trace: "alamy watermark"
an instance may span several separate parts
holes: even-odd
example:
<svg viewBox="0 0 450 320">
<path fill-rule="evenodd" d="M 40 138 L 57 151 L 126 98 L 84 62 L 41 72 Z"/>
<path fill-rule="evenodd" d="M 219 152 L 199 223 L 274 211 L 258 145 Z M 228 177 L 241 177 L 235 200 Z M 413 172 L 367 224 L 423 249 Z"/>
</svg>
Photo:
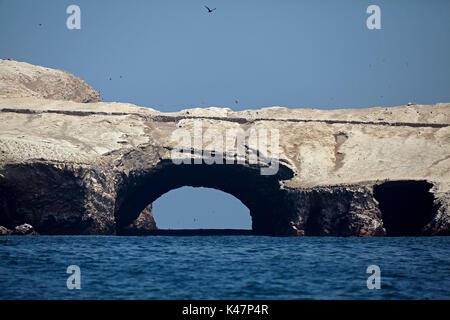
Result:
<svg viewBox="0 0 450 320">
<path fill-rule="evenodd" d="M 66 25 L 69 30 L 77 29 L 81 29 L 81 10 L 79 6 L 77 5 L 71 5 L 67 7 L 66 12 L 66 13 L 71 15 L 66 19 Z"/>
<path fill-rule="evenodd" d="M 192 130 L 181 128 L 174 130 L 171 136 L 171 142 L 176 142 L 177 144 L 171 152 L 171 158 L 173 163 L 177 165 L 184 164 L 206 164 L 210 165 L 215 164 L 225 165 L 234 164 L 247 164 L 260 166 L 260 175 L 275 175 L 279 169 L 279 133 L 278 129 L 252 128 L 245 130 L 241 128 L 230 128 L 223 130 L 215 128 L 210 128 L 203 130 L 203 120 L 195 120 L 193 124 Z"/>
<path fill-rule="evenodd" d="M 381 29 L 381 10 L 379 6 L 377 5 L 371 5 L 367 8 L 366 13 L 371 15 L 366 19 L 366 25 L 369 30 L 372 30 L 377 29 L 377 30 Z"/>
<path fill-rule="evenodd" d="M 379 266 L 377 265 L 369 265 L 366 270 L 366 273 L 371 274 L 368 278 L 366 282 L 367 288 L 370 290 L 377 289 L 381 289 L 381 270 Z"/>
<path fill-rule="evenodd" d="M 67 278 L 66 285 L 69 290 L 77 289 L 81 289 L 81 270 L 79 266 L 75 265 L 71 265 L 67 267 L 66 273 L 71 275 Z"/>
<path fill-rule="evenodd" d="M 377 30 L 381 29 L 381 8 L 377 5 L 369 5 L 366 10 L 366 13 L 371 15 L 366 19 L 366 25 L 369 30 Z M 66 13 L 70 15 L 66 21 L 66 25 L 69 30 L 81 29 L 81 10 L 79 6 L 73 4 L 66 7 Z"/>
</svg>

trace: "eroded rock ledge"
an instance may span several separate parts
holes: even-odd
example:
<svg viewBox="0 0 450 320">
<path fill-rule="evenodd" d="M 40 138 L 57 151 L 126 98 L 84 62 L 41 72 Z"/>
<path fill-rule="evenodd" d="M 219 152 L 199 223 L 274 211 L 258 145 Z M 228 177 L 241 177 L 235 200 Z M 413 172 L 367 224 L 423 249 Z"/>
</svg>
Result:
<svg viewBox="0 0 450 320">
<path fill-rule="evenodd" d="M 164 193 L 181 186 L 210 187 L 232 194 L 250 209 L 254 233 L 267 235 L 330 236 L 363 236 L 450 235 L 450 104 L 442 103 L 431 106 L 409 105 L 389 108 L 345 109 L 336 110 L 290 109 L 278 107 L 234 112 L 226 108 L 189 109 L 174 113 L 164 113 L 123 103 L 92 102 L 99 100 L 99 95 L 78 78 L 50 69 L 9 61 L 0 60 L 0 215 L 0 233 L 6 233 L 27 222 L 40 234 L 141 234 L 157 228 L 151 210 L 151 203 Z M 230 128 L 279 130 L 280 167 L 276 175 L 262 176 L 259 170 L 267 164 L 189 164 L 174 165 L 170 152 L 178 144 L 170 138 L 174 131 L 181 128 L 193 133 L 199 121 L 203 131 L 216 129 L 225 136 L 225 131 Z M 39 80 L 30 93 L 29 82 L 39 71 Z M 192 149 L 193 156 L 211 147 L 204 140 L 201 149 Z M 224 162 L 231 157 L 225 154 Z"/>
</svg>

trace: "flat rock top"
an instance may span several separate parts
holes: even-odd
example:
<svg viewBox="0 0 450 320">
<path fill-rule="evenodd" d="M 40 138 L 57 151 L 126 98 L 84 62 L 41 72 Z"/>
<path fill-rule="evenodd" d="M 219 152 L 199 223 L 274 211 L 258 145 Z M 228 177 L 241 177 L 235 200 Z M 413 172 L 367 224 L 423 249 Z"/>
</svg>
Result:
<svg viewBox="0 0 450 320">
<path fill-rule="evenodd" d="M 210 118 L 227 120 L 264 121 L 309 121 L 365 124 L 390 124 L 394 125 L 401 124 L 450 125 L 450 103 L 440 103 L 433 105 L 409 105 L 393 107 L 378 107 L 355 109 L 336 109 L 330 110 L 308 109 L 296 109 L 281 107 L 271 107 L 253 110 L 233 111 L 228 108 L 221 108 L 215 107 L 187 109 L 176 112 L 161 112 L 149 107 L 140 107 L 132 104 L 115 102 L 79 103 L 69 101 L 45 99 L 37 99 L 33 97 L 20 98 L 16 97 L 5 97 L 0 95 L 0 109 L 31 110 L 36 113 L 65 111 L 72 112 L 107 114 L 123 114 L 180 118 Z M 2 84 L 0 80 L 0 89 Z"/>
<path fill-rule="evenodd" d="M 440 103 L 430 106 L 412 104 L 396 107 L 382 107 L 325 110 L 300 108 L 286 108 L 277 106 L 255 110 L 233 111 L 228 108 L 213 107 L 188 109 L 177 112 L 163 113 L 149 107 L 139 107 L 131 104 L 114 102 L 106 103 L 101 102 L 100 94 L 82 80 L 62 70 L 58 70 L 16 61 L 0 59 L 0 108 L 31 109 L 37 111 L 57 110 L 105 113 L 124 113 L 172 117 L 195 118 L 215 118 L 257 120 L 291 120 L 322 121 L 384 123 L 411 123 L 450 124 L 450 103 Z M 80 104 L 86 102 L 98 102 L 87 104 Z"/>
<path fill-rule="evenodd" d="M 0 60 L 0 97 L 33 97 L 58 100 L 69 100 L 77 102 L 96 102 L 101 101 L 100 94 L 88 85 L 81 79 L 74 76 L 65 71 L 52 69 L 11 60 Z"/>
<path fill-rule="evenodd" d="M 132 150 L 139 150 L 144 146 L 153 145 L 165 150 L 161 157 L 170 157 L 169 149 L 175 147 L 170 135 L 179 127 L 192 131 L 195 119 L 201 119 L 205 130 L 210 127 L 224 132 L 228 128 L 246 128 L 278 129 L 280 133 L 280 159 L 288 163 L 295 175 L 287 184 L 295 187 L 352 183 L 388 179 L 392 180 L 413 179 L 439 182 L 441 191 L 450 190 L 450 104 L 421 105 L 409 104 L 405 106 L 326 110 L 273 107 L 256 110 L 233 111 L 228 108 L 194 108 L 171 113 L 164 113 L 151 108 L 141 107 L 126 103 L 107 102 L 79 103 L 83 101 L 94 101 L 98 94 L 81 80 L 65 72 L 12 61 L 0 60 L 0 168 L 7 163 L 46 161 L 92 165 L 111 155 L 119 157 Z"/>
</svg>

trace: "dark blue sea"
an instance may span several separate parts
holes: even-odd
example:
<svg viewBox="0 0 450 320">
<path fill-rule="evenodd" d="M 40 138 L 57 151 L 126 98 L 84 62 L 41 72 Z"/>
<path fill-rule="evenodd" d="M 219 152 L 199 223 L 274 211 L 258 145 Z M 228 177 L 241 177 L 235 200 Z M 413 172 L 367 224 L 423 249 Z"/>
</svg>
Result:
<svg viewBox="0 0 450 320">
<path fill-rule="evenodd" d="M 0 238 L 0 299 L 450 299 L 450 237 L 356 238 L 308 237 L 214 236 L 171 237 L 164 236 L 121 237 L 114 236 L 9 236 Z M 80 269 L 80 289 L 68 290 L 67 280 L 70 275 L 66 272 L 69 265 L 77 265 Z M 380 269 L 380 289 L 367 289 L 367 278 L 372 275 L 365 272 L 369 265 L 377 265 Z"/>
</svg>

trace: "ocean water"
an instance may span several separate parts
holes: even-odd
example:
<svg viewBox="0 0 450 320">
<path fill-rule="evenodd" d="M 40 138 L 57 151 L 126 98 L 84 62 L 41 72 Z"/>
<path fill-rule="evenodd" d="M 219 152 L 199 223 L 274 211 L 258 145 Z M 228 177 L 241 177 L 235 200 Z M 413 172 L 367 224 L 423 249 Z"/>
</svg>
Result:
<svg viewBox="0 0 450 320">
<path fill-rule="evenodd" d="M 164 236 L 122 237 L 114 236 L 9 236 L 0 238 L 0 299 L 450 299 L 450 237 L 356 238 L 313 237 L 211 236 L 176 237 Z M 69 265 L 79 265 L 81 289 L 68 290 L 66 281 L 71 275 L 66 272 Z M 367 289 L 367 278 L 372 275 L 365 272 L 369 265 L 377 265 L 380 269 L 380 289 Z"/>
</svg>

